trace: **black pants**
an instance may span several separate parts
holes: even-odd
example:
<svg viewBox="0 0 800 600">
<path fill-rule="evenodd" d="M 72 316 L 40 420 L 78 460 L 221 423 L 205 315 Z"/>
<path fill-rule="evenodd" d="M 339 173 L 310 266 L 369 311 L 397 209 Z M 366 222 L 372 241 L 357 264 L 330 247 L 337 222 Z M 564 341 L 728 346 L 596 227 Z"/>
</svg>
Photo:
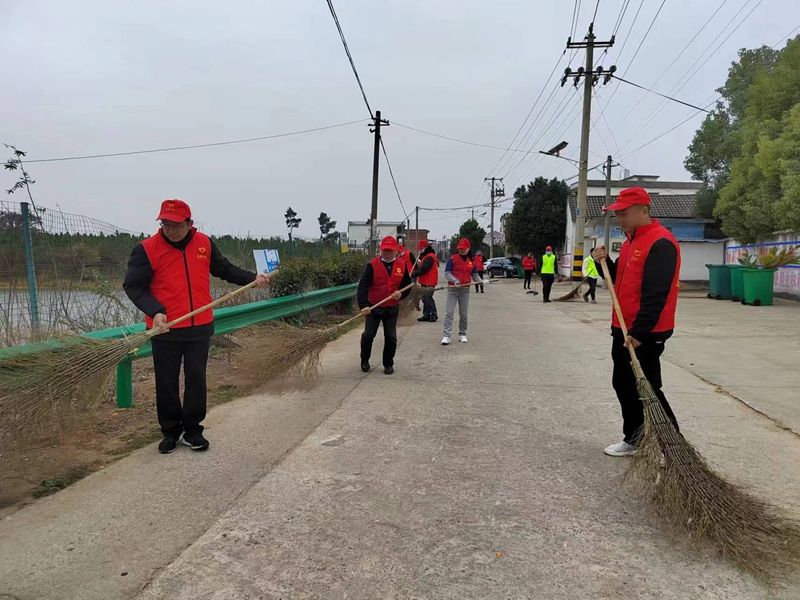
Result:
<svg viewBox="0 0 800 600">
<path fill-rule="evenodd" d="M 590 295 L 592 300 L 596 300 L 596 289 L 597 281 L 595 278 L 589 277 L 588 280 L 589 290 L 584 294 L 584 298 L 588 298 Z"/>
<path fill-rule="evenodd" d="M 541 275 L 543 286 L 543 301 L 550 301 L 550 295 L 551 289 L 555 279 L 555 274 L 543 274 Z"/>
<path fill-rule="evenodd" d="M 524 270 L 525 276 L 524 280 L 523 289 L 530 289 L 531 287 L 531 279 L 533 274 L 533 270 Z"/>
<path fill-rule="evenodd" d="M 155 373 L 157 414 L 162 433 L 166 436 L 178 436 L 184 432 L 189 436 L 204 431 L 201 422 L 205 419 L 207 401 L 206 372 L 210 342 L 210 337 L 195 341 L 159 340 L 155 337 L 152 341 L 153 359 Z M 179 379 L 182 362 L 184 371 L 185 383 L 183 407 L 180 398 Z"/>
<path fill-rule="evenodd" d="M 481 280 L 481 282 L 480 283 L 476 283 L 476 292 L 480 291 L 483 292 L 484 290 L 484 285 Z M 477 272 L 481 279 L 482 280 L 484 279 L 485 271 L 483 270 L 479 270 L 481 271 L 477 271 Z"/>
<path fill-rule="evenodd" d="M 644 423 L 644 416 L 643 405 L 636 387 L 636 381 L 630 363 L 630 355 L 628 349 L 624 347 L 624 340 L 621 333 L 613 335 L 612 352 L 612 357 L 614 365 L 612 383 L 620 403 L 623 420 L 624 441 L 636 445 Z M 662 384 L 660 358 L 664 350 L 665 342 L 646 341 L 635 351 L 639 360 L 643 371 L 659 399 L 667 415 L 678 430 L 677 420 L 661 388 Z"/>
<path fill-rule="evenodd" d="M 422 294 L 423 316 L 430 319 L 431 323 L 438 320 L 438 314 L 433 292 Z M 432 288 L 436 286 L 421 286 L 424 288 Z"/>
<path fill-rule="evenodd" d="M 397 334 L 396 330 L 399 311 L 399 306 L 389 307 L 390 308 L 379 307 L 373 310 L 365 319 L 365 329 L 361 339 L 361 358 L 362 362 L 368 362 L 370 358 L 372 349 L 373 341 L 377 333 L 380 324 L 383 323 L 384 333 L 384 338 L 383 363 L 384 367 L 389 367 L 393 366 L 397 345 Z"/>
</svg>

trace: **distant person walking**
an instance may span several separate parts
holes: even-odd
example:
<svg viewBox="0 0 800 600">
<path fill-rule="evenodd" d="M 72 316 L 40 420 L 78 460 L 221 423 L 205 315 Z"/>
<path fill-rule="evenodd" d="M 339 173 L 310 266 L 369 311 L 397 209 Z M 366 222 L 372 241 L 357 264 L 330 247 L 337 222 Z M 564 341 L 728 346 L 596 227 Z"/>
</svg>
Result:
<svg viewBox="0 0 800 600">
<path fill-rule="evenodd" d="M 147 329 L 162 328 L 169 322 L 212 302 L 210 276 L 241 286 L 256 281 L 260 287 L 269 283 L 269 276 L 244 270 L 231 264 L 208 237 L 194 228 L 190 206 L 181 200 L 163 201 L 158 219 L 162 225 L 160 231 L 137 245 L 131 253 L 123 285 L 124 290 L 135 306 L 145 314 Z M 198 451 L 209 449 L 209 443 L 203 435 L 207 404 L 206 372 L 211 338 L 214 334 L 213 311 L 207 310 L 153 337 L 151 342 L 154 368 L 157 415 L 163 438 L 157 449 L 162 453 L 172 453 L 180 442 Z M 184 396 L 182 405 L 180 395 L 180 375 L 182 366 L 184 374 Z"/>
<path fill-rule="evenodd" d="M 485 272 L 484 261 L 484 257 L 482 251 L 478 250 L 475 254 L 475 263 L 478 274 L 481 280 L 481 282 L 475 285 L 476 292 L 484 293 L 484 283 L 483 283 Z"/>
<path fill-rule="evenodd" d="M 551 290 L 555 279 L 555 271 L 556 257 L 552 250 L 552 246 L 547 246 L 545 255 L 542 257 L 541 276 L 543 284 L 543 302 L 547 303 L 551 302 L 550 297 Z"/>
<path fill-rule="evenodd" d="M 595 263 L 590 253 L 584 260 L 582 268 L 583 277 L 587 279 L 589 287 L 589 289 L 583 296 L 585 302 L 589 302 L 589 298 L 591 295 L 591 303 L 596 304 L 596 287 L 599 274 Z"/>
<path fill-rule="evenodd" d="M 438 284 L 439 275 L 438 270 L 438 262 L 435 251 L 427 240 L 421 240 L 418 245 L 418 250 L 421 251 L 418 263 L 416 268 L 411 274 L 412 279 L 416 279 L 418 285 L 424 288 L 430 289 L 435 288 Z M 435 322 L 439 319 L 436 304 L 434 298 L 434 293 L 426 293 L 422 296 L 423 316 L 417 319 L 419 322 Z"/>
<path fill-rule="evenodd" d="M 524 278 L 523 289 L 531 289 L 531 280 L 535 270 L 536 266 L 536 261 L 534 257 L 532 252 L 528 252 L 526 256 L 522 260 L 522 265 L 524 272 L 525 277 Z"/>
<path fill-rule="evenodd" d="M 449 287 L 447 297 L 446 312 L 443 331 L 442 345 L 449 345 L 451 339 L 455 310 L 457 304 L 459 309 L 459 341 L 467 344 L 468 310 L 471 290 L 471 286 L 459 287 L 453 287 L 468 284 L 472 281 L 476 282 L 480 281 L 474 259 L 469 255 L 470 241 L 463 237 L 457 244 L 457 252 L 446 262 L 445 274 Z"/>
</svg>

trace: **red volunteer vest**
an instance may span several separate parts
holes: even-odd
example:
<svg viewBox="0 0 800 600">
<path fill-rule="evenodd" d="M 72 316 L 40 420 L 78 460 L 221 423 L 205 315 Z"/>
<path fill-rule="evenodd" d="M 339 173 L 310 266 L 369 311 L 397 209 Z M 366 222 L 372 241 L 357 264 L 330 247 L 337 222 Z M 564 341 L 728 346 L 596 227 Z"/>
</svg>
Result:
<svg viewBox="0 0 800 600">
<path fill-rule="evenodd" d="M 430 257 L 433 259 L 433 265 L 430 271 L 419 277 L 418 276 L 417 282 L 421 285 L 431 286 L 435 287 L 438 283 L 439 276 L 438 273 L 438 262 L 435 254 L 431 253 L 420 259 L 420 265 Z"/>
<path fill-rule="evenodd" d="M 166 308 L 167 321 L 171 321 L 212 302 L 210 287 L 210 268 L 211 242 L 207 236 L 193 229 L 193 236 L 183 252 L 170 245 L 159 232 L 142 242 L 153 271 L 150 293 Z M 198 325 L 205 325 L 213 321 L 213 310 L 207 310 L 173 327 L 180 328 Z M 152 328 L 152 318 L 146 317 L 146 328 Z"/>
<path fill-rule="evenodd" d="M 475 264 L 474 259 L 467 257 L 466 260 L 458 253 L 451 257 L 453 262 L 453 266 L 452 275 L 462 284 L 470 283 L 472 280 L 472 275 Z M 448 282 L 448 286 L 453 284 Z"/>
<path fill-rule="evenodd" d="M 411 260 L 410 254 L 411 253 L 407 252 L 400 257 L 406 265 L 407 269 L 409 273 L 414 269 L 414 265 Z"/>
<path fill-rule="evenodd" d="M 368 300 L 371 305 L 375 305 L 399 290 L 406 268 L 405 262 L 401 258 L 394 261 L 391 265 L 391 277 L 387 271 L 385 265 L 379 256 L 371 260 L 373 271 L 373 281 L 368 293 Z M 399 305 L 398 300 L 390 300 L 382 305 L 390 307 Z"/>
<path fill-rule="evenodd" d="M 481 255 L 476 255 L 474 261 L 475 259 L 475 265 L 478 271 L 484 271 L 484 263 L 483 256 Z"/>
<path fill-rule="evenodd" d="M 639 312 L 643 271 L 650 249 L 655 242 L 662 239 L 668 239 L 674 244 L 678 252 L 678 258 L 675 275 L 661 316 L 653 332 L 664 332 L 674 329 L 677 300 L 679 288 L 680 258 L 680 249 L 674 236 L 654 218 L 651 224 L 637 229 L 632 239 L 628 238 L 621 246 L 616 278 L 616 292 L 627 328 L 632 326 Z M 612 311 L 612 326 L 619 328 L 620 326 L 616 313 Z"/>
</svg>

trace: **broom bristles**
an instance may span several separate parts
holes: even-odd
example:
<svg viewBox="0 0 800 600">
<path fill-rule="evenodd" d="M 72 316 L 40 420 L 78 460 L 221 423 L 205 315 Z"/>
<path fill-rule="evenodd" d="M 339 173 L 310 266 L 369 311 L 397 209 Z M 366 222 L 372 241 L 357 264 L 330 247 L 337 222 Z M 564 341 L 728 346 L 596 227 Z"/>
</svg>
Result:
<svg viewBox="0 0 800 600">
<path fill-rule="evenodd" d="M 797 522 L 787 518 L 765 502 L 746 493 L 716 473 L 690 443 L 676 431 L 649 382 L 644 376 L 639 365 L 634 365 L 637 387 L 644 406 L 645 422 L 638 450 L 624 478 L 640 490 L 659 516 L 678 531 L 686 533 L 695 546 L 710 545 L 745 571 L 769 584 L 800 568 L 800 528 Z"/>
<path fill-rule="evenodd" d="M 587 280 L 585 277 L 578 286 L 571 291 L 565 295 L 554 299 L 554 301 L 558 302 L 571 300 L 577 296 L 580 291 L 583 284 L 587 282 Z"/>
</svg>

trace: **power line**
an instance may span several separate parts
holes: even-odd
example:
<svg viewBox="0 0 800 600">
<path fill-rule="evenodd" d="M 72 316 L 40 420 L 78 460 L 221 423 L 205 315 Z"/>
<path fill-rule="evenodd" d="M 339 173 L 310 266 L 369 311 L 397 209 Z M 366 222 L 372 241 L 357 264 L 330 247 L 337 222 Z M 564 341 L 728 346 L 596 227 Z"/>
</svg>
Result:
<svg viewBox="0 0 800 600">
<path fill-rule="evenodd" d="M 596 19 L 600 3 L 600 0 L 597 0 L 596 6 L 595 9 L 592 20 L 592 23 L 594 23 Z"/>
<path fill-rule="evenodd" d="M 643 37 L 632 58 L 627 65 L 623 76 L 627 73 L 630 68 L 635 60 L 641 48 L 649 34 L 663 7 L 667 0 L 663 0 L 660 6 Z"/>
<path fill-rule="evenodd" d="M 27 160 L 26 163 L 38 163 L 79 160 L 113 157 L 145 154 L 165 152 L 212 147 L 229 145 L 281 138 L 347 126 L 364 122 L 365 119 L 358 120 L 327 126 L 292 132 L 257 137 L 202 144 L 171 147 L 133 151 L 120 152 L 92 155 L 84 155 L 42 159 L 32 160 Z"/>
<path fill-rule="evenodd" d="M 380 138 L 380 143 L 382 150 L 395 191 L 400 204 L 404 214 L 406 220 L 408 219 L 409 215 L 404 206 L 395 178 L 391 164 L 382 138 Z"/>
<path fill-rule="evenodd" d="M 657 95 L 668 100 L 670 100 L 686 106 L 692 108 L 709 113 L 712 112 L 707 110 L 667 95 L 665 95 L 625 79 L 624 78 L 615 76 L 614 79 L 628 84 L 633 86 L 647 91 Z"/>
<path fill-rule="evenodd" d="M 364 101 L 371 117 L 374 118 L 373 112 L 367 99 L 366 94 L 361 81 L 340 23 L 333 4 L 332 0 L 326 0 L 332 16 L 338 31 L 353 72 L 356 79 Z"/>
<path fill-rule="evenodd" d="M 612 34 L 614 36 L 616 35 L 623 21 L 629 5 L 631 0 L 624 0 L 619 13 L 617 20 L 613 29 Z"/>
<path fill-rule="evenodd" d="M 517 150 L 510 148 L 506 148 L 455 138 L 431 132 L 392 121 L 392 125 L 407 129 L 434 137 L 468 145 L 491 149 L 498 150 L 502 150 L 506 152 L 526 152 L 523 150 Z"/>
</svg>

